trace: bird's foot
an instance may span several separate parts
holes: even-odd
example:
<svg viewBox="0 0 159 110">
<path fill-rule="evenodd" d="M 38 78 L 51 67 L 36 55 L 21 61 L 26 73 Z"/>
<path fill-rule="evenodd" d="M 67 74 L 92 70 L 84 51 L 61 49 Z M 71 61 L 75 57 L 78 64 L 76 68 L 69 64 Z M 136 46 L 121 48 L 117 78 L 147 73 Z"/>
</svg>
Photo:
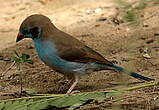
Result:
<svg viewBox="0 0 159 110">
<path fill-rule="evenodd" d="M 80 93 L 80 91 L 79 90 L 75 90 L 71 92 L 67 92 L 66 94 L 73 94 Z"/>
</svg>

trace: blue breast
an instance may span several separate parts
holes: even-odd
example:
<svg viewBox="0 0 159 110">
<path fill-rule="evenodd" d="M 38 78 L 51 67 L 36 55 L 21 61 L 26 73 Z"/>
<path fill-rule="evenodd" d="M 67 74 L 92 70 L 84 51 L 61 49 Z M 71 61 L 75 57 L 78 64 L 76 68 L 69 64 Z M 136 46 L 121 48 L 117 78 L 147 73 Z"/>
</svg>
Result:
<svg viewBox="0 0 159 110">
<path fill-rule="evenodd" d="M 41 41 L 41 39 L 34 39 L 34 41 L 35 47 L 39 57 L 43 62 L 57 71 L 64 73 L 69 73 L 76 74 L 74 73 L 80 74 L 84 74 L 86 73 L 87 65 L 88 64 L 80 63 L 72 62 L 64 60 L 59 57 L 58 52 L 53 42 L 53 41 L 48 40 L 46 41 Z"/>
<path fill-rule="evenodd" d="M 48 41 L 50 40 L 44 41 L 39 40 L 41 39 L 34 39 L 34 42 L 36 50 L 38 54 L 38 55 L 42 61 L 50 66 L 63 66 L 65 62 L 62 62 L 59 56 L 58 57 L 58 53 L 53 43 L 54 42 Z"/>
</svg>

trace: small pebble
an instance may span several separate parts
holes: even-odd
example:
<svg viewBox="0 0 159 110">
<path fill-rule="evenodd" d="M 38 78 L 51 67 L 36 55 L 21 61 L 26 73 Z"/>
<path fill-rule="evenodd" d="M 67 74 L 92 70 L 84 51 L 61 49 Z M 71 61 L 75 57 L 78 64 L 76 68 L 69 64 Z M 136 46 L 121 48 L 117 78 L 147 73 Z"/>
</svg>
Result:
<svg viewBox="0 0 159 110">
<path fill-rule="evenodd" d="M 151 58 L 149 54 L 144 54 L 143 57 L 147 59 L 150 59 Z"/>
<path fill-rule="evenodd" d="M 145 42 L 148 44 L 155 42 L 154 41 L 154 39 L 149 39 Z"/>
<path fill-rule="evenodd" d="M 93 10 L 86 10 L 86 14 L 92 14 L 93 12 Z"/>
<path fill-rule="evenodd" d="M 3 60 L 5 58 L 2 56 L 0 56 L 0 60 Z"/>
<path fill-rule="evenodd" d="M 103 10 L 101 8 L 97 8 L 93 11 L 96 13 L 99 13 Z"/>
<path fill-rule="evenodd" d="M 95 27 L 99 27 L 100 25 L 101 24 L 96 24 Z"/>
<path fill-rule="evenodd" d="M 148 51 L 148 48 L 146 48 L 142 51 L 145 53 L 149 52 Z"/>
<path fill-rule="evenodd" d="M 130 27 L 129 29 L 127 26 L 126 31 L 130 31 Z"/>
<path fill-rule="evenodd" d="M 149 27 L 149 25 L 145 23 L 143 23 L 143 27 Z"/>
<path fill-rule="evenodd" d="M 157 33 L 154 33 L 154 36 L 159 36 L 159 32 L 155 32 Z"/>
<path fill-rule="evenodd" d="M 97 21 L 104 21 L 108 19 L 106 18 L 104 18 L 102 17 L 96 20 Z"/>
</svg>

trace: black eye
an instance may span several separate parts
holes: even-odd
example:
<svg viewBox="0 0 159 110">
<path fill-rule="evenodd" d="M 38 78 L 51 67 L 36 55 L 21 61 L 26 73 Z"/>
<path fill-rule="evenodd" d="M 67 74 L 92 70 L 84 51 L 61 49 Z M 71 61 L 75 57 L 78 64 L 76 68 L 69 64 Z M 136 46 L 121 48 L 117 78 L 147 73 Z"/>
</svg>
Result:
<svg viewBox="0 0 159 110">
<path fill-rule="evenodd" d="M 22 33 L 25 35 L 30 33 L 29 32 L 28 29 L 24 28 L 26 29 L 23 29 Z"/>
<path fill-rule="evenodd" d="M 38 36 L 39 32 L 39 28 L 38 27 L 34 27 L 30 29 L 30 33 L 32 34 L 33 38 L 39 37 Z"/>
</svg>

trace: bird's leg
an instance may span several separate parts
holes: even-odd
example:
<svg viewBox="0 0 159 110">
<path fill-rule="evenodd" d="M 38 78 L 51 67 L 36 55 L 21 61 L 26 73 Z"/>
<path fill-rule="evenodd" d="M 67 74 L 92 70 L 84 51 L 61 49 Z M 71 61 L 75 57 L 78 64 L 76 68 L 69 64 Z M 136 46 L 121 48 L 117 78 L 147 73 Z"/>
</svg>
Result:
<svg viewBox="0 0 159 110">
<path fill-rule="evenodd" d="M 75 80 L 75 76 L 73 75 L 66 75 L 64 76 L 66 83 L 67 81 L 66 85 L 70 86 Z"/>
<path fill-rule="evenodd" d="M 75 75 L 75 80 L 69 89 L 66 94 L 71 94 L 72 91 L 77 84 L 79 80 L 79 79 L 78 75 Z"/>
</svg>

